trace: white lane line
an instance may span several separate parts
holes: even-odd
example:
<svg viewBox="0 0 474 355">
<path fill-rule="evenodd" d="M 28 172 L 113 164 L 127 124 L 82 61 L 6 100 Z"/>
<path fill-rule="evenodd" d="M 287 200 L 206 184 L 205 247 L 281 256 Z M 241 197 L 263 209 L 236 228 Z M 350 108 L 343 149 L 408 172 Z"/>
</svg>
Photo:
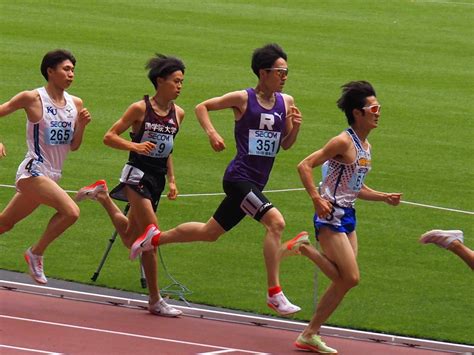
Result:
<svg viewBox="0 0 474 355">
<path fill-rule="evenodd" d="M 438 206 L 425 204 L 414 202 L 406 201 L 402 200 L 401 203 L 405 204 L 434 209 L 465 214 L 474 215 L 474 211 L 468 211 Z M 226 194 L 223 192 L 217 192 L 213 193 L 207 193 L 185 194 L 179 194 L 179 197 L 194 197 L 217 196 L 223 196 Z M 288 188 L 290 189 L 285 189 L 265 190 L 262 192 L 267 193 L 291 192 L 296 191 L 304 191 L 304 188 Z M 15 188 L 15 185 L 10 185 L 0 184 L 0 187 Z M 63 190 L 69 193 L 77 193 L 77 191 L 73 190 Z M 161 195 L 164 199 L 167 195 Z"/>
<path fill-rule="evenodd" d="M 18 350 L 30 352 L 47 354 L 54 355 L 61 355 L 64 353 L 59 353 L 47 351 L 43 351 L 41 350 L 28 348 L 12 346 L 10 345 L 0 344 L 0 348 L 2 348 Z"/>
<path fill-rule="evenodd" d="M 172 343 L 182 344 L 203 347 L 225 350 L 229 350 L 237 352 L 241 352 L 253 354 L 259 354 L 259 352 L 252 351 L 211 345 L 202 343 L 198 343 L 172 339 L 149 336 L 138 334 L 115 331 L 103 329 L 87 327 L 61 323 L 45 321 L 34 319 L 10 316 L 6 315 L 0 314 L 0 318 L 16 320 L 28 322 L 37 323 L 56 326 L 90 331 L 109 334 L 126 336 L 144 339 L 160 341 Z"/>
</svg>

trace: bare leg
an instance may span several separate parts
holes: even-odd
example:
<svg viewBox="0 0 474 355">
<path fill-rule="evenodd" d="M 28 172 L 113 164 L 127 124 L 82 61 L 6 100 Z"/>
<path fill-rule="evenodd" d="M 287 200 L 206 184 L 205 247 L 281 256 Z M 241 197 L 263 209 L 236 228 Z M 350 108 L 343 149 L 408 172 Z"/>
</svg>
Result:
<svg viewBox="0 0 474 355">
<path fill-rule="evenodd" d="M 358 284 L 360 276 L 353 244 L 357 242 L 355 232 L 351 233 L 352 242 L 344 233 L 336 233 L 327 228 L 323 227 L 319 236 L 321 245 L 328 258 L 336 265 L 340 273 L 341 277 L 335 281 L 333 281 L 322 297 L 319 303 L 315 314 L 312 318 L 308 326 L 303 333 L 306 338 L 318 333 L 321 326 L 330 316 L 341 302 L 347 292 Z"/>
<path fill-rule="evenodd" d="M 17 192 L 13 197 L 5 208 L 0 214 L 0 235 L 12 229 L 17 223 L 31 214 L 39 205 L 39 203 L 34 201 L 28 196 L 23 193 Z"/>
<path fill-rule="evenodd" d="M 124 244 L 130 249 L 130 241 L 131 235 L 129 229 L 129 220 L 118 207 L 109 196 L 107 192 L 102 191 L 97 194 L 96 199 L 104 208 L 108 214 L 116 230 L 120 236 Z M 134 235 L 135 239 L 138 235 Z M 133 239 L 131 242 L 133 243 Z"/>
<path fill-rule="evenodd" d="M 283 217 L 279 210 L 275 208 L 272 208 L 264 215 L 260 221 L 266 227 L 266 233 L 264 241 L 263 251 L 267 274 L 267 283 L 269 288 L 281 285 L 280 284 L 279 279 L 279 270 L 280 262 L 279 253 L 281 245 L 281 237 L 285 226 L 285 222 Z"/>
<path fill-rule="evenodd" d="M 207 223 L 193 222 L 184 223 L 170 230 L 162 232 L 159 239 L 159 245 L 162 245 L 172 243 L 177 243 L 201 241 L 211 242 L 215 241 L 226 232 L 212 216 Z"/>
<path fill-rule="evenodd" d="M 455 240 L 446 248 L 458 256 L 473 270 L 474 270 L 474 250 L 472 250 L 459 241 Z"/>
<path fill-rule="evenodd" d="M 318 251 L 313 245 L 309 245 L 303 244 L 299 249 L 302 255 L 306 256 L 308 258 L 330 279 L 334 281 L 340 278 L 340 274 L 338 269 L 336 265 L 323 254 Z"/>
<path fill-rule="evenodd" d="M 18 183 L 23 195 L 28 197 L 33 205 L 43 204 L 53 208 L 57 211 L 50 220 L 43 234 L 40 238 L 36 245 L 31 248 L 32 252 L 37 255 L 42 255 L 51 242 L 55 240 L 60 235 L 70 226 L 76 222 L 79 217 L 80 212 L 78 207 L 65 191 L 58 186 L 54 181 L 44 176 L 21 179 Z"/>
<path fill-rule="evenodd" d="M 127 197 L 130 203 L 130 210 L 129 217 L 130 225 L 136 225 L 140 231 L 141 234 L 149 224 L 158 224 L 158 222 L 150 200 L 146 199 L 131 189 L 127 187 L 126 190 Z M 154 250 L 142 253 L 142 262 L 148 287 L 149 293 L 150 304 L 153 304 L 158 301 L 160 297 L 157 278 L 157 266 L 156 251 Z M 140 235 L 136 234 L 131 241 L 132 242 Z"/>
</svg>

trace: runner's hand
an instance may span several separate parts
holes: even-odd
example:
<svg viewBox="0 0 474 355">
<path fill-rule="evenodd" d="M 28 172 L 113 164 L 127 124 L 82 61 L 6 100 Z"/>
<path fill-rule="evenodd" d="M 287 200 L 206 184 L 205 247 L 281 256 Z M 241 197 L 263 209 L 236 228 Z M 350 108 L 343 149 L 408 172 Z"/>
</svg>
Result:
<svg viewBox="0 0 474 355">
<path fill-rule="evenodd" d="M 330 215 L 333 209 L 333 205 L 328 201 L 322 198 L 320 198 L 312 202 L 314 203 L 315 212 L 319 218 L 325 218 L 329 215 Z"/>
<path fill-rule="evenodd" d="M 167 198 L 170 200 L 176 200 L 178 195 L 178 191 L 176 185 L 177 184 L 173 182 L 169 182 L 169 191 L 167 195 Z"/>
<path fill-rule="evenodd" d="M 384 202 L 385 202 L 390 205 L 396 206 L 400 203 L 402 194 L 400 193 L 387 193 L 385 197 Z"/>
<path fill-rule="evenodd" d="M 133 146 L 133 151 L 139 154 L 145 155 L 149 155 L 152 152 L 156 145 L 154 143 L 147 141 L 146 142 L 140 143 L 134 143 Z"/>
<path fill-rule="evenodd" d="M 5 147 L 1 142 L 0 145 L 0 158 L 5 157 L 6 155 L 6 151 Z"/>
<path fill-rule="evenodd" d="M 219 152 L 225 149 L 226 148 L 224 140 L 217 132 L 215 132 L 209 136 L 210 143 L 215 152 Z"/>
<path fill-rule="evenodd" d="M 302 123 L 302 119 L 303 121 L 302 115 L 298 108 L 295 106 L 290 106 L 290 112 L 287 116 L 287 118 L 291 120 L 293 127 L 297 126 L 298 128 Z"/>
<path fill-rule="evenodd" d="M 91 116 L 89 112 L 86 108 L 83 108 L 79 113 L 77 120 L 78 120 L 78 124 L 85 126 L 90 123 L 91 120 Z"/>
</svg>

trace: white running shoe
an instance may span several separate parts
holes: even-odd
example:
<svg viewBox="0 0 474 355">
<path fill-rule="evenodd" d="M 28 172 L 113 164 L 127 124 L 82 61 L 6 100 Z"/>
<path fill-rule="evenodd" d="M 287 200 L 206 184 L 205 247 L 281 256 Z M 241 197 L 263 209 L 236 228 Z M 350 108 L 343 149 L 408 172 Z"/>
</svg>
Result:
<svg viewBox="0 0 474 355">
<path fill-rule="evenodd" d="M 95 200 L 97 196 L 98 193 L 103 191 L 106 192 L 108 191 L 107 185 L 105 180 L 99 180 L 94 183 L 90 185 L 84 187 L 79 190 L 75 197 L 75 201 L 79 202 L 86 199 L 91 199 Z"/>
<path fill-rule="evenodd" d="M 130 260 L 136 259 L 142 252 L 147 251 L 154 249 L 152 242 L 153 237 L 161 234 L 157 226 L 153 224 L 149 224 L 142 235 L 138 237 L 131 247 L 129 256 Z"/>
<path fill-rule="evenodd" d="M 181 315 L 182 315 L 182 311 L 175 308 L 165 302 L 165 300 L 161 298 L 161 299 L 154 304 L 153 305 L 149 304 L 149 312 L 155 315 L 163 316 L 168 317 L 177 317 Z"/>
<path fill-rule="evenodd" d="M 33 254 L 31 251 L 31 247 L 26 250 L 24 254 L 24 256 L 25 260 L 28 264 L 31 277 L 38 283 L 41 284 L 47 284 L 47 279 L 45 276 L 43 269 L 43 256 Z"/>
<path fill-rule="evenodd" d="M 286 316 L 291 315 L 301 310 L 301 308 L 297 306 L 292 304 L 285 296 L 281 290 L 280 292 L 272 296 L 267 296 L 267 305 L 281 315 Z"/>
<path fill-rule="evenodd" d="M 433 243 L 442 248 L 448 248 L 449 245 L 456 240 L 457 240 L 463 243 L 463 232 L 460 230 L 432 230 L 425 233 L 421 236 L 419 241 L 424 244 Z"/>
</svg>

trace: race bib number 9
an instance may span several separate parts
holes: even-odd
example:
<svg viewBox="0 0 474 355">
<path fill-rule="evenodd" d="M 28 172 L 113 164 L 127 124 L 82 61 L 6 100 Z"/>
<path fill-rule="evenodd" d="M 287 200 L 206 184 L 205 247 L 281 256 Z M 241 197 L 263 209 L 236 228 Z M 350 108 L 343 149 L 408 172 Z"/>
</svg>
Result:
<svg viewBox="0 0 474 355">
<path fill-rule="evenodd" d="M 141 142 L 148 141 L 156 144 L 154 150 L 150 152 L 148 156 L 155 158 L 167 158 L 170 154 L 173 148 L 173 135 L 160 133 L 149 131 L 145 131 L 142 138 Z"/>
<path fill-rule="evenodd" d="M 275 157 L 279 147 L 281 132 L 276 132 L 264 130 L 249 130 L 249 148 L 248 146 L 249 155 L 254 155 L 271 157 Z"/>
<path fill-rule="evenodd" d="M 46 144 L 51 145 L 59 145 L 70 144 L 72 140 L 73 136 L 73 129 L 71 128 L 53 127 L 47 127 L 45 130 L 45 136 Z"/>
</svg>

